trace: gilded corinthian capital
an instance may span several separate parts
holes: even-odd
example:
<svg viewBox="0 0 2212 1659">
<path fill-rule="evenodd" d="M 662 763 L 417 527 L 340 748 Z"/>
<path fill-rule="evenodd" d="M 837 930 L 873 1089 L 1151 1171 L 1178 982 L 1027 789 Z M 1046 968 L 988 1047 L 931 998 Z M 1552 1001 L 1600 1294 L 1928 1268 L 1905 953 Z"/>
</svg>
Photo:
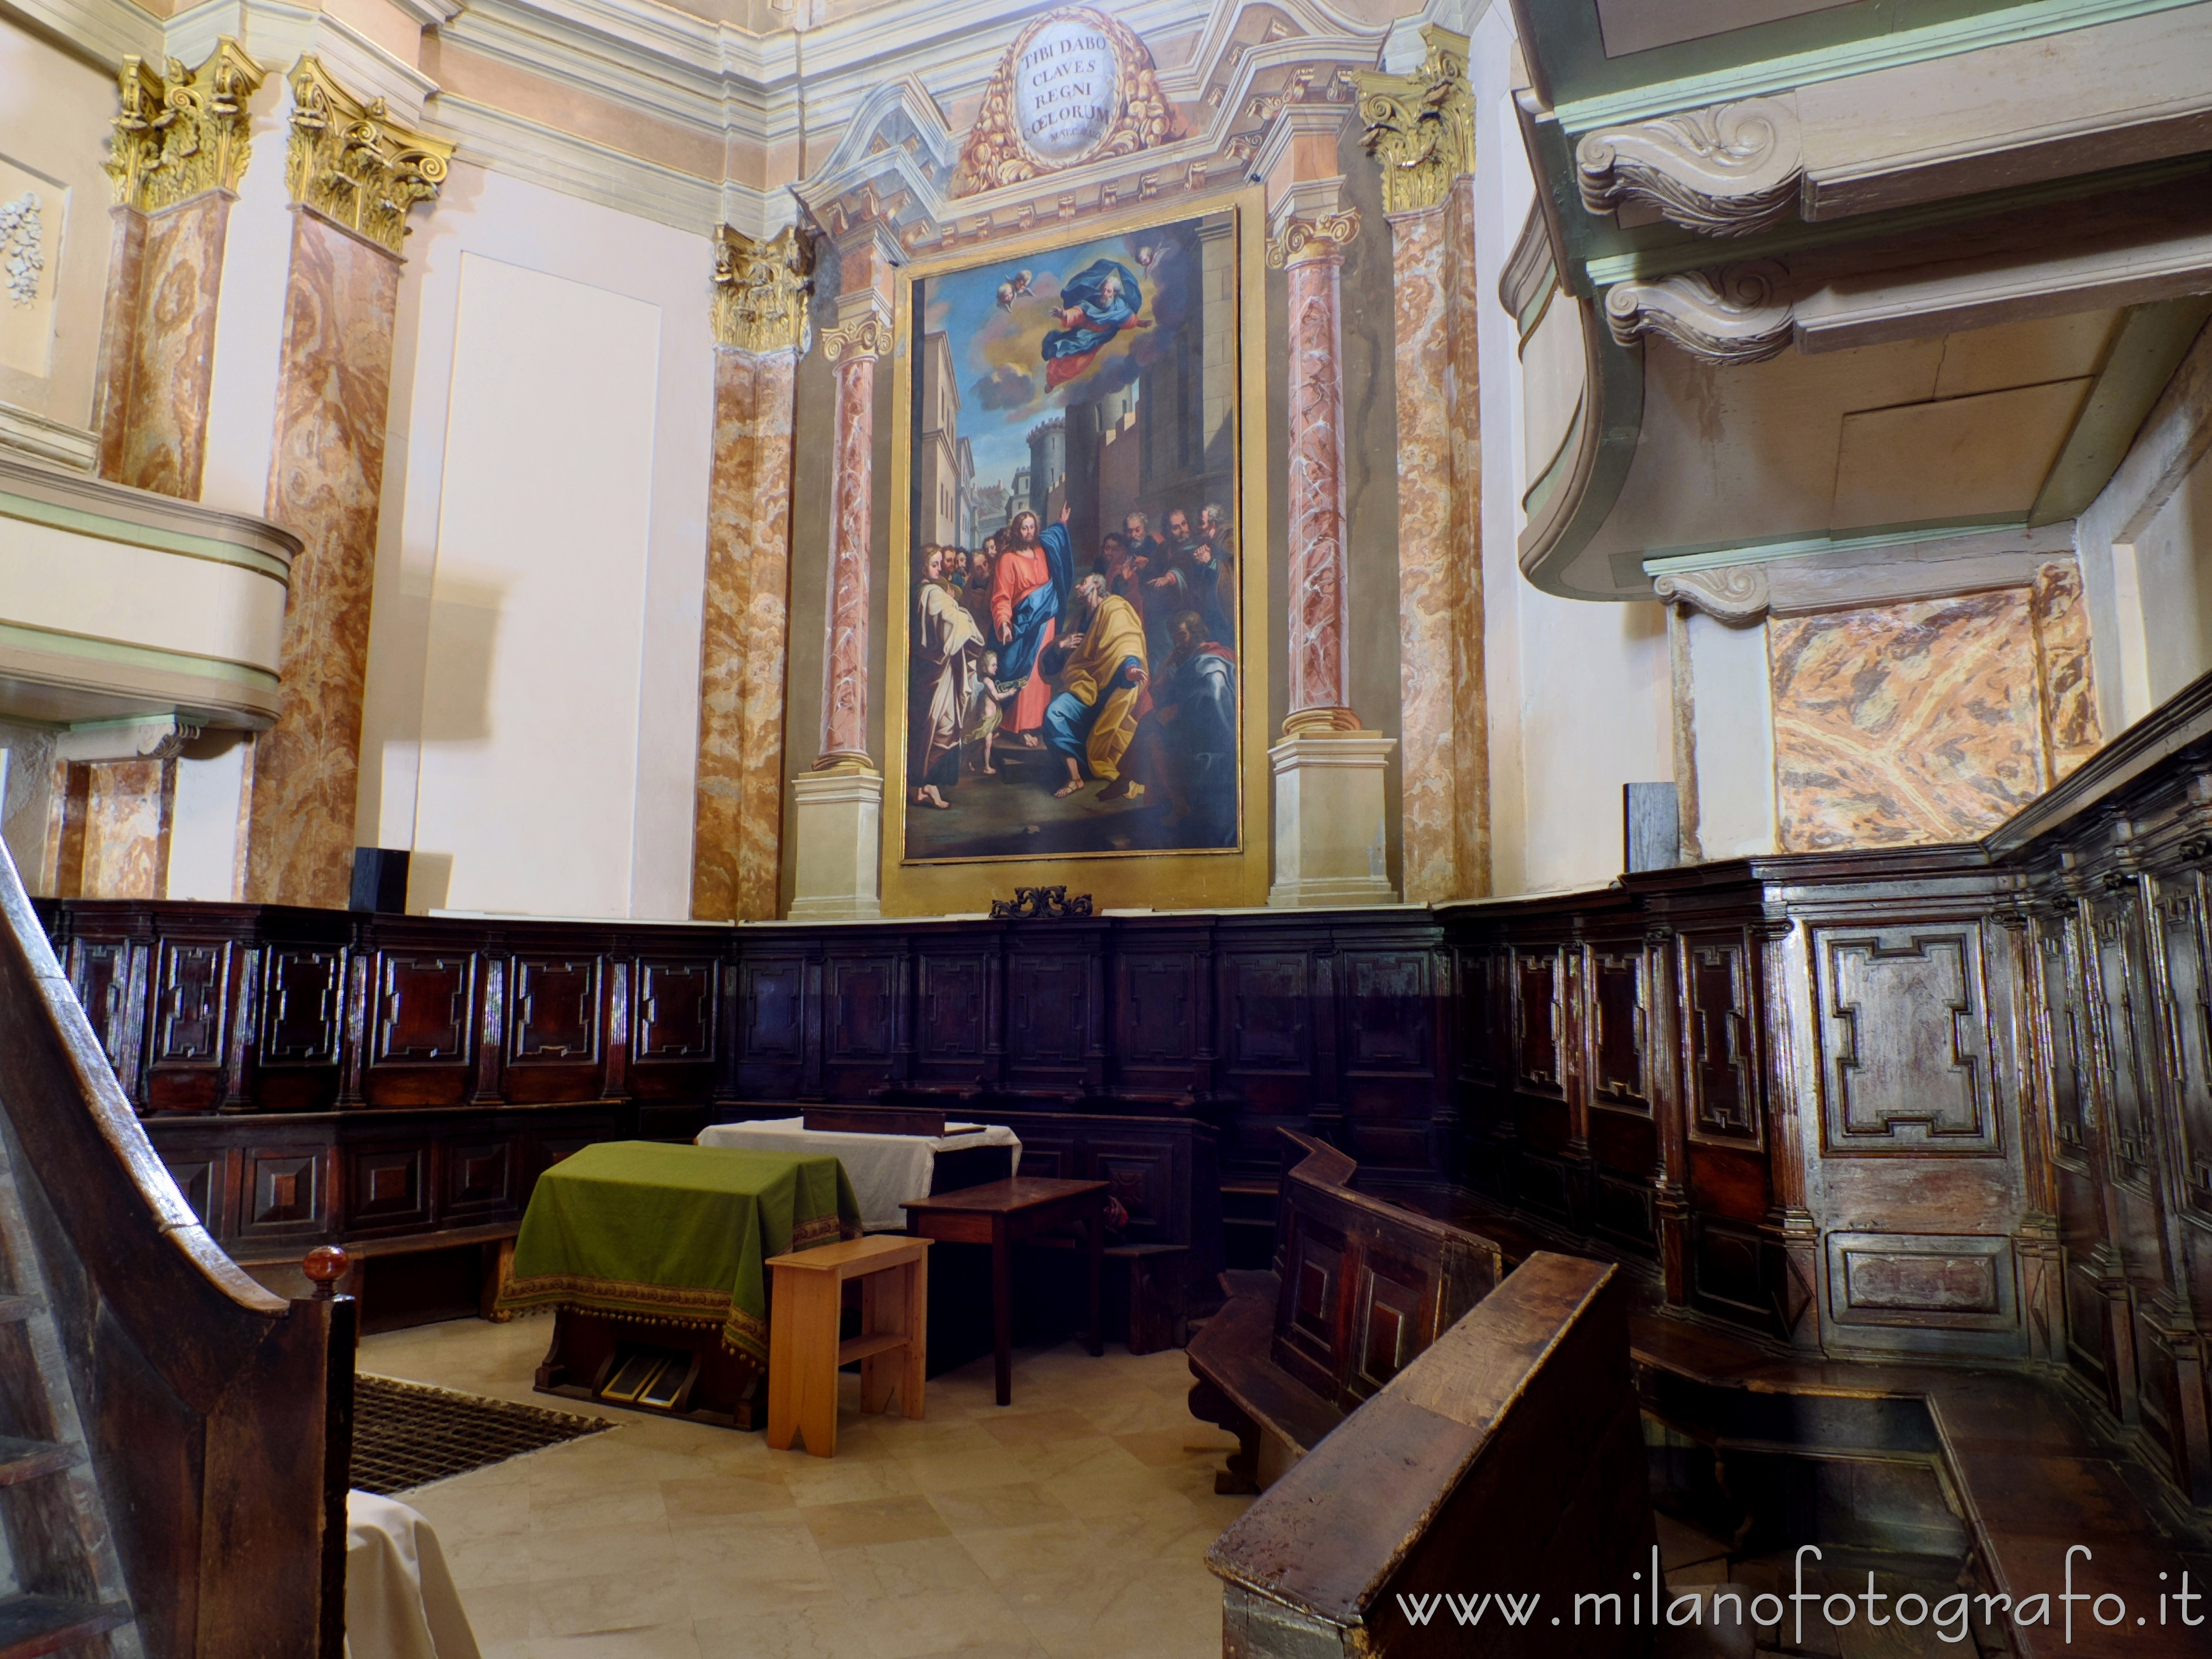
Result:
<svg viewBox="0 0 2212 1659">
<path fill-rule="evenodd" d="M 719 345 L 756 353 L 783 349 L 805 350 L 808 317 L 807 296 L 812 286 L 805 246 L 791 226 L 764 244 L 725 225 L 715 231 L 714 322 Z"/>
<path fill-rule="evenodd" d="M 188 71 L 179 59 L 167 58 L 158 74 L 136 55 L 125 56 L 119 75 L 121 108 L 112 123 L 110 159 L 103 165 L 113 183 L 115 203 L 150 213 L 210 189 L 237 190 L 251 156 L 249 100 L 265 79 L 264 72 L 234 39 L 225 34 L 199 68 Z"/>
<path fill-rule="evenodd" d="M 1362 145 L 1381 164 L 1385 213 L 1420 210 L 1440 204 L 1455 179 L 1474 171 L 1474 100 L 1466 76 L 1467 38 L 1431 24 L 1421 32 L 1428 51 L 1419 73 L 1403 77 L 1368 71 L 1358 76 L 1359 113 L 1364 124 Z"/>
<path fill-rule="evenodd" d="M 382 98 L 364 105 L 337 83 L 313 54 L 302 56 L 289 76 L 294 99 L 286 182 L 293 200 L 394 253 L 402 252 L 408 212 L 416 204 L 436 198 L 455 146 L 405 128 L 392 118 Z"/>
</svg>

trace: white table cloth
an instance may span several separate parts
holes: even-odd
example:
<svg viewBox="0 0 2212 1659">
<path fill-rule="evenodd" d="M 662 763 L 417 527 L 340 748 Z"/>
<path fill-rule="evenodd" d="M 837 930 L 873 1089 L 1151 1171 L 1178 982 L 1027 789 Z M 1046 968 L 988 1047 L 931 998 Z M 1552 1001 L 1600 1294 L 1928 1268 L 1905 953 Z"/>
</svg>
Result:
<svg viewBox="0 0 2212 1659">
<path fill-rule="evenodd" d="M 345 1651 L 349 1659 L 482 1659 L 433 1528 L 419 1512 L 395 1500 L 354 1489 L 348 1497 Z"/>
<path fill-rule="evenodd" d="M 929 1196 L 937 1154 L 987 1146 L 1006 1146 L 1012 1152 L 1012 1173 L 1018 1173 L 1021 1142 L 1006 1127 L 947 1123 L 947 1134 L 939 1137 L 848 1132 L 807 1131 L 802 1117 L 710 1125 L 697 1136 L 696 1145 L 780 1152 L 825 1154 L 839 1158 L 854 1189 L 866 1231 L 903 1231 L 907 1220 L 900 1202 Z"/>
</svg>

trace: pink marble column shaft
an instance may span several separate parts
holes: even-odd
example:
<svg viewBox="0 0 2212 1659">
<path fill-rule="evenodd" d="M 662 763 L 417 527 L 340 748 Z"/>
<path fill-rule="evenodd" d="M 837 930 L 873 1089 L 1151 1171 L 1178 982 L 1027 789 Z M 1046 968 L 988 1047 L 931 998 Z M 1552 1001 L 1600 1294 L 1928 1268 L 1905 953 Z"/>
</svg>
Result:
<svg viewBox="0 0 2212 1659">
<path fill-rule="evenodd" d="M 131 338 L 102 343 L 112 372 L 127 368 L 127 383 L 104 394 L 120 403 L 119 425 L 112 440 L 115 480 L 177 498 L 198 500 L 204 471 L 216 321 L 231 195 L 210 190 L 144 218 L 137 259 L 117 273 L 130 283 L 135 302 L 111 306 L 111 322 L 129 313 Z M 103 459 L 110 450 L 109 416 L 103 408 Z M 119 252 L 134 239 L 127 228 L 118 234 Z"/>
<path fill-rule="evenodd" d="M 1492 892 L 1482 477 L 1479 345 L 1480 294 L 1476 257 L 1474 181 L 1471 173 L 1455 179 L 1445 200 L 1444 244 L 1448 257 L 1447 331 L 1450 349 L 1449 415 L 1452 463 L 1450 543 L 1457 573 L 1454 656 L 1456 687 L 1453 732 L 1455 781 L 1453 805 L 1459 896 L 1483 896 Z"/>
<path fill-rule="evenodd" d="M 1351 730 L 1347 652 L 1348 620 L 1345 558 L 1345 466 L 1340 310 L 1341 255 L 1333 252 L 1294 259 L 1288 266 L 1289 340 L 1288 465 L 1289 709 L 1285 727 L 1328 725 Z"/>
<path fill-rule="evenodd" d="M 100 435 L 97 470 L 100 477 L 114 482 L 121 479 L 129 409 L 131 378 L 135 358 L 147 228 L 145 215 L 125 204 L 111 208 L 111 258 L 95 379 L 94 426 Z"/>
<path fill-rule="evenodd" d="M 815 769 L 852 762 L 867 763 L 867 673 L 872 491 L 873 422 L 876 360 L 872 352 L 848 347 L 836 367 L 836 453 L 830 507 L 831 537 L 830 595 L 820 753 Z"/>
<path fill-rule="evenodd" d="M 703 920 L 769 920 L 776 915 L 781 856 L 795 350 L 751 351 L 726 347 L 716 352 L 715 411 L 702 652 L 702 708 L 696 791 L 692 915 Z"/>
<path fill-rule="evenodd" d="M 276 725 L 258 739 L 254 758 L 246 896 L 250 901 L 340 908 L 347 902 L 354 844 L 363 691 L 400 262 L 381 249 L 304 210 L 295 209 L 266 516 L 299 535 L 306 545 L 293 568 L 280 651 L 283 701 Z"/>
</svg>

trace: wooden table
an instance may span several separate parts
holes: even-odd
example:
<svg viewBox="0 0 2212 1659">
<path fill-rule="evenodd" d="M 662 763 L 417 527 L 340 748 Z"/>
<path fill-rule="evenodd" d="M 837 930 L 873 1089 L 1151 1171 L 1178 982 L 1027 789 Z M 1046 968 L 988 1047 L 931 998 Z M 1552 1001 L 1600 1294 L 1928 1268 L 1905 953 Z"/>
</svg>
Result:
<svg viewBox="0 0 2212 1659">
<path fill-rule="evenodd" d="M 1094 1358 L 1102 1354 L 1101 1279 L 1107 1182 L 1018 1177 L 902 1203 L 914 1234 L 936 1241 L 990 1245 L 992 1259 L 996 1401 L 1001 1407 L 1010 1403 L 1012 1311 L 1011 1250 L 1016 1243 L 1074 1224 L 1083 1224 L 1087 1239 L 1090 1316 L 1088 1346 Z"/>
</svg>

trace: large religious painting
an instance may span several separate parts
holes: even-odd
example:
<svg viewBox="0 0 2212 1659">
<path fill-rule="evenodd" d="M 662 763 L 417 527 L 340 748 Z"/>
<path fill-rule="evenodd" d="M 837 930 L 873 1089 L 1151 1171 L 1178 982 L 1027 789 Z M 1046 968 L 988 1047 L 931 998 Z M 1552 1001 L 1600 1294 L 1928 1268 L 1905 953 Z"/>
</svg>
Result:
<svg viewBox="0 0 2212 1659">
<path fill-rule="evenodd" d="M 894 526 L 893 585 L 904 625 L 896 629 L 897 843 L 906 866 L 1241 854 L 1247 843 L 1247 712 L 1252 628 L 1238 439 L 1243 410 L 1239 206 L 1228 206 L 945 257 L 911 269 L 901 306 L 903 508 Z"/>
</svg>

